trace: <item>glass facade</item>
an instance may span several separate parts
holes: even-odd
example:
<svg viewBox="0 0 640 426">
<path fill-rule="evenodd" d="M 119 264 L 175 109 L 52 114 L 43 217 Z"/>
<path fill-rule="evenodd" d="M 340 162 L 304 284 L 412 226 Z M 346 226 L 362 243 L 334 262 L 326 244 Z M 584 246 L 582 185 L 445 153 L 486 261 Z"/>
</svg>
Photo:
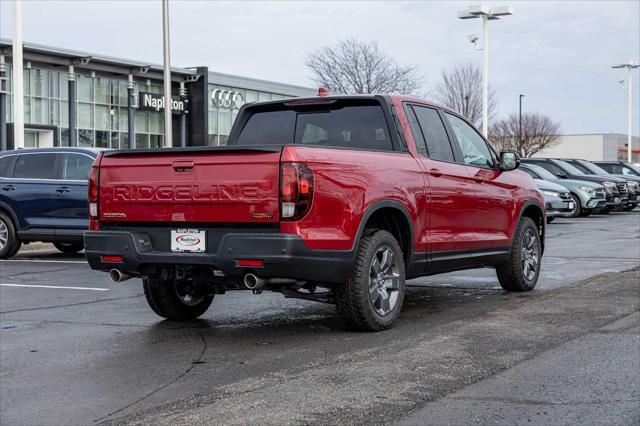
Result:
<svg viewBox="0 0 640 426">
<path fill-rule="evenodd" d="M 232 87 L 213 84 L 209 84 L 208 91 L 208 128 L 208 145 L 217 146 L 226 144 L 233 123 L 241 106 L 247 103 L 261 101 L 278 100 L 293 97 L 281 94 L 253 90 L 236 87 Z"/>
<path fill-rule="evenodd" d="M 76 132 L 79 146 L 124 149 L 128 148 L 127 80 L 125 76 L 101 75 L 76 68 L 77 110 Z M 28 130 L 30 125 L 54 127 L 60 146 L 69 146 L 68 77 L 67 69 L 42 66 L 24 67 L 24 96 L 25 126 Z M 233 123 L 241 106 L 250 102 L 282 99 L 294 96 L 242 88 L 208 84 L 208 145 L 225 145 Z M 163 147 L 164 119 L 163 112 L 135 110 L 136 148 Z M 162 82 L 154 80 L 136 79 L 135 93 L 148 92 L 163 95 Z M 7 122 L 13 122 L 12 112 L 13 96 L 11 64 L 7 64 Z M 29 134 L 25 143 L 29 146 L 38 146 L 38 135 Z"/>
</svg>

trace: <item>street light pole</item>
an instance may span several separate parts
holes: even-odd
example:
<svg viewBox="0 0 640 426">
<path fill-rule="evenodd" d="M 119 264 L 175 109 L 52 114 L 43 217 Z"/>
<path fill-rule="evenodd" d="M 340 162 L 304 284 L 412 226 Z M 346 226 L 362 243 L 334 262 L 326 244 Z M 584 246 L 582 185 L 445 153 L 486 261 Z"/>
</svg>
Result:
<svg viewBox="0 0 640 426">
<path fill-rule="evenodd" d="M 171 104 L 172 103 L 171 90 L 170 50 L 169 25 L 169 9 L 168 0 L 163 0 L 163 30 L 164 76 L 164 147 L 173 147 L 172 138 L 172 117 Z"/>
<path fill-rule="evenodd" d="M 513 11 L 511 7 L 506 6 L 494 7 L 490 8 L 479 5 L 477 6 L 471 6 L 466 10 L 458 12 L 458 19 L 467 19 L 482 18 L 483 22 L 483 56 L 482 103 L 483 114 L 482 127 L 482 132 L 485 137 L 488 137 L 488 52 L 489 48 L 488 41 L 488 20 L 498 20 L 501 16 L 512 15 Z M 469 39 L 475 44 L 477 37 Z"/>
<path fill-rule="evenodd" d="M 519 128 L 518 130 L 520 143 L 522 143 L 522 100 L 525 95 L 524 94 L 520 94 L 519 97 Z"/>
<path fill-rule="evenodd" d="M 14 35 L 12 51 L 13 91 L 13 113 L 14 133 L 13 137 L 14 143 L 14 149 L 19 149 L 24 148 L 24 107 L 23 84 L 23 57 L 22 34 L 22 0 L 14 0 L 14 15 L 13 13 Z"/>
<path fill-rule="evenodd" d="M 482 105 L 483 113 L 482 129 L 482 133 L 485 137 L 488 137 L 488 51 L 489 47 L 488 40 L 488 15 L 482 15 L 483 25 L 483 88 L 482 86 L 483 94 L 483 101 Z"/>
<path fill-rule="evenodd" d="M 630 62 L 612 66 L 612 68 L 627 68 L 627 91 L 628 89 L 627 98 L 627 162 L 631 163 L 632 161 L 632 102 L 633 91 L 632 86 L 632 70 L 640 67 L 640 64 L 633 61 L 628 61 Z"/>
</svg>

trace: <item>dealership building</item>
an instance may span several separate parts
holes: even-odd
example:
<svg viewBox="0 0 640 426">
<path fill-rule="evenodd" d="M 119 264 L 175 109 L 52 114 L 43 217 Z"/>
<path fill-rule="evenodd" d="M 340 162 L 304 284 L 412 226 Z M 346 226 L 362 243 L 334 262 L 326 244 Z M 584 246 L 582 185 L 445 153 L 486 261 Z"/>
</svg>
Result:
<svg viewBox="0 0 640 426">
<path fill-rule="evenodd" d="M 164 122 L 163 69 L 161 65 L 29 43 L 23 43 L 25 147 L 79 146 L 113 148 L 117 149 L 163 147 Z M 310 88 L 220 73 L 211 71 L 205 66 L 172 69 L 172 125 L 174 146 L 224 145 L 239 108 L 245 103 L 315 95 L 317 91 Z M 12 41 L 0 38 L 0 137 L 1 147 L 14 148 L 12 70 Z"/>
<path fill-rule="evenodd" d="M 600 133 L 598 134 L 578 134 L 560 135 L 557 140 L 553 144 L 534 155 L 536 157 L 567 158 L 572 158 L 583 159 L 591 161 L 627 161 L 628 153 L 627 135 L 615 133 Z M 632 163 L 640 163 L 640 137 L 632 136 Z"/>
</svg>

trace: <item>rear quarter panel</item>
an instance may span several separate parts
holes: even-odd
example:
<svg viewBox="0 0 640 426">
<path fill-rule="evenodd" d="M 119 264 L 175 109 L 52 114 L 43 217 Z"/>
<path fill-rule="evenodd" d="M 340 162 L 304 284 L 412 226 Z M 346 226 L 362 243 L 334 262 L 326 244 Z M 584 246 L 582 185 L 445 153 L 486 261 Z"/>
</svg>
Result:
<svg viewBox="0 0 640 426">
<path fill-rule="evenodd" d="M 281 232 L 301 235 L 308 248 L 322 250 L 352 250 L 359 226 L 367 210 L 380 201 L 394 201 L 404 206 L 411 219 L 413 228 L 413 251 L 426 251 L 425 245 L 427 198 L 424 181 L 418 164 L 409 152 L 386 152 L 309 147 L 290 147 L 284 147 L 281 162 L 305 162 L 313 171 L 315 187 L 312 207 L 310 211 L 302 220 L 295 222 L 281 222 Z"/>
</svg>

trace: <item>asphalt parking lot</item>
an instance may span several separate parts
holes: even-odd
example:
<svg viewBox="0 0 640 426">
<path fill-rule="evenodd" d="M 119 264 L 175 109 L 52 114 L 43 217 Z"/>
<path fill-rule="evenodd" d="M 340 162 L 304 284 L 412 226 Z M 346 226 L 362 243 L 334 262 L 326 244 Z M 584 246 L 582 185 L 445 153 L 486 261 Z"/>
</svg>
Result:
<svg viewBox="0 0 640 426">
<path fill-rule="evenodd" d="M 115 285 L 104 274 L 89 270 L 81 255 L 64 255 L 53 252 L 21 252 L 14 260 L 0 261 L 0 419 L 2 424 L 85 424 L 105 422 L 142 424 L 247 423 L 278 424 L 376 423 L 435 424 L 499 423 L 504 424 L 637 424 L 640 420 L 640 211 L 556 221 L 549 225 L 541 278 L 534 293 L 506 294 L 499 287 L 493 269 L 473 270 L 413 280 L 400 319 L 391 330 L 380 333 L 358 333 L 344 330 L 331 306 L 283 298 L 280 294 L 233 292 L 217 297 L 201 320 L 184 323 L 162 321 L 151 312 L 145 301 L 139 279 Z"/>
</svg>

